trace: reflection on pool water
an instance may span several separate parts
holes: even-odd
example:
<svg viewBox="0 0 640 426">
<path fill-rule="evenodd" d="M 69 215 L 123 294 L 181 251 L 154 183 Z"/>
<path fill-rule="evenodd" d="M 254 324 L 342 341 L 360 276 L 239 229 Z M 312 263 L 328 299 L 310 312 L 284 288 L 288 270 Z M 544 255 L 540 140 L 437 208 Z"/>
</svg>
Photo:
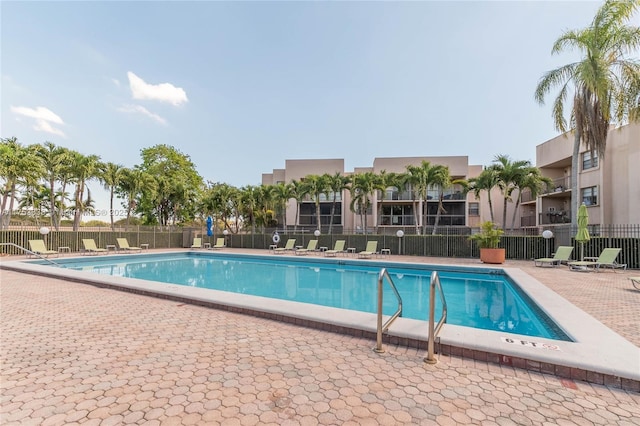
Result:
<svg viewBox="0 0 640 426">
<path fill-rule="evenodd" d="M 375 313 L 377 308 L 377 279 L 381 266 L 370 262 L 305 258 L 301 259 L 186 252 L 178 254 L 113 256 L 59 260 L 66 268 L 116 276 L 218 290 L 366 312 Z M 462 268 L 458 271 L 449 268 L 437 269 L 447 302 L 448 314 L 447 323 L 464 326 L 567 341 L 571 340 L 524 292 L 499 270 L 482 268 Z M 428 319 L 430 274 L 435 267 L 428 265 L 389 264 L 385 265 L 403 300 L 403 317 L 421 320 Z M 397 308 L 397 302 L 389 286 L 384 285 L 384 314 L 391 315 Z M 436 298 L 437 318 L 441 312 L 440 299 Z"/>
<path fill-rule="evenodd" d="M 186 252 L 173 254 L 112 256 L 59 260 L 66 268 L 122 277 L 205 288 L 352 310 L 375 313 L 377 308 L 377 279 L 381 266 L 374 263 L 345 260 L 275 258 L 271 256 L 253 256 Z M 464 326 L 567 341 L 571 340 L 530 298 L 499 269 L 437 267 L 447 303 L 447 323 Z M 402 298 L 403 304 L 403 317 L 421 320 L 427 320 L 430 277 L 434 267 L 429 265 L 387 264 L 387 269 Z M 389 286 L 384 285 L 384 313 L 391 316 L 397 308 L 397 301 Z M 438 298 L 436 304 L 436 317 L 440 316 L 442 307 Z"/>
</svg>

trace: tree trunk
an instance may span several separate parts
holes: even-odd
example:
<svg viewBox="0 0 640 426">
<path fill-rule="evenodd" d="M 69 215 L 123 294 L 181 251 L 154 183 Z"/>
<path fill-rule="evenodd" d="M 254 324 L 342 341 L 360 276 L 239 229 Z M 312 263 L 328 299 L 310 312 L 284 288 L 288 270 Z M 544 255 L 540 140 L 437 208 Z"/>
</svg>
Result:
<svg viewBox="0 0 640 426">
<path fill-rule="evenodd" d="M 581 140 L 581 133 L 579 127 L 576 127 L 572 159 L 571 176 L 571 198 L 570 213 L 572 230 L 575 230 L 577 226 L 577 213 L 579 205 L 578 204 L 578 186 L 577 175 L 579 163 L 579 156 Z"/>
<path fill-rule="evenodd" d="M 506 230 L 507 214 L 507 208 L 508 198 L 506 194 L 506 192 L 504 196 L 503 209 L 503 214 L 502 218 L 503 220 L 502 227 L 503 231 Z"/>
<path fill-rule="evenodd" d="M 415 199 L 414 201 L 414 216 L 415 224 L 416 234 L 420 234 L 419 229 L 419 224 L 418 207 L 418 203 Z"/>
<path fill-rule="evenodd" d="M 81 207 L 83 195 L 84 190 L 82 182 L 79 182 L 76 189 L 74 218 L 73 227 L 73 232 L 77 232 L 79 227 L 81 211 Z"/>
<path fill-rule="evenodd" d="M 111 229 L 113 232 L 115 228 L 114 225 L 114 215 L 113 204 L 114 194 L 113 187 L 111 187 L 110 194 L 110 217 L 111 225 Z"/>
<path fill-rule="evenodd" d="M 518 197 L 517 197 L 515 206 L 512 218 L 512 221 L 510 229 L 513 230 L 515 225 L 516 217 L 517 212 L 520 204 L 520 190 L 518 187 Z"/>
<path fill-rule="evenodd" d="M 439 222 L 441 215 L 442 212 L 446 213 L 446 210 L 444 209 L 443 202 L 443 197 L 444 195 L 442 191 L 439 191 L 439 196 L 437 212 L 432 233 L 432 235 L 436 235 L 438 226 L 439 226 Z"/>
<path fill-rule="evenodd" d="M 331 234 L 332 234 L 332 228 L 335 212 L 336 200 L 336 196 L 334 191 L 333 197 L 333 201 L 331 211 L 329 227 L 328 233 Z"/>
<path fill-rule="evenodd" d="M 490 190 L 488 190 L 488 202 L 490 210 L 490 218 L 492 223 L 495 223 L 494 216 L 493 206 L 491 197 Z"/>
<path fill-rule="evenodd" d="M 57 217 L 57 211 L 55 205 L 56 196 L 54 191 L 55 183 L 54 179 L 50 179 L 49 183 L 50 195 L 50 212 L 51 216 L 50 221 L 51 225 L 55 230 L 59 230 L 59 221 Z"/>
<path fill-rule="evenodd" d="M 65 194 L 67 182 L 66 183 L 66 179 L 62 184 L 61 195 L 61 202 L 60 207 L 57 209 L 58 213 L 58 227 L 59 227 L 64 216 L 63 214 L 64 212 L 63 211 L 65 207 Z M 55 229 L 58 230 L 58 228 Z"/>
<path fill-rule="evenodd" d="M 425 195 L 423 203 L 422 212 L 422 235 L 426 235 L 427 221 L 428 202 L 427 199 L 426 195 Z"/>
<path fill-rule="evenodd" d="M 0 214 L 0 229 L 3 229 L 8 226 L 7 216 L 8 217 L 10 218 L 10 214 L 6 211 L 6 206 L 10 191 L 10 190 L 7 185 L 5 192 L 2 197 L 2 202 Z M 5 221 L 7 221 L 7 224 L 5 224 Z"/>
<path fill-rule="evenodd" d="M 14 203 L 15 183 L 12 183 L 8 190 L 5 193 L 3 197 L 2 208 L 2 213 L 0 217 L 0 229 L 9 228 L 10 220 L 12 215 Z M 7 199 L 9 199 L 9 209 L 6 208 Z"/>
<path fill-rule="evenodd" d="M 283 222 L 283 228 L 286 229 L 286 215 L 287 207 L 289 200 L 286 200 L 284 203 L 282 210 Z"/>
</svg>

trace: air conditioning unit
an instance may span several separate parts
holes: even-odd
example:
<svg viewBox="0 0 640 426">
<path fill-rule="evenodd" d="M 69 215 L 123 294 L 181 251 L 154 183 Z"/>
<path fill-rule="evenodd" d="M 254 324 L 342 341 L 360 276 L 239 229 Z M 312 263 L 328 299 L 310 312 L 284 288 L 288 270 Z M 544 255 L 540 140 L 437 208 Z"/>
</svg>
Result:
<svg viewBox="0 0 640 426">
<path fill-rule="evenodd" d="M 548 207 L 548 212 L 554 212 L 556 211 L 556 207 Z"/>
</svg>

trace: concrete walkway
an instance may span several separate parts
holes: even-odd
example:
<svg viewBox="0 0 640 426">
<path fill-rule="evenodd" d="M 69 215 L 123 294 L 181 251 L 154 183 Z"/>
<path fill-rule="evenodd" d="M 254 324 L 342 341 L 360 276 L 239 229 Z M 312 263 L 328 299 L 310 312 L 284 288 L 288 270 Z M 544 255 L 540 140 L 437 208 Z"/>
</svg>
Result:
<svg viewBox="0 0 640 426">
<path fill-rule="evenodd" d="M 503 425 L 565 424 L 640 425 L 640 393 L 564 379 L 498 365 L 443 356 L 435 366 L 422 363 L 423 351 L 388 345 L 383 355 L 372 352 L 373 341 L 242 315 L 59 280 L 0 270 L 0 322 L 1 326 L 0 425 L 135 424 L 162 425 L 200 424 L 248 425 L 381 424 L 470 424 Z M 639 271 L 588 273 L 571 272 L 564 268 L 534 268 L 531 262 L 508 262 L 507 266 L 520 268 L 636 345 L 640 347 L 640 291 L 635 291 L 628 279 Z M 393 257 L 394 260 L 434 263 L 479 264 L 475 260 Z"/>
</svg>

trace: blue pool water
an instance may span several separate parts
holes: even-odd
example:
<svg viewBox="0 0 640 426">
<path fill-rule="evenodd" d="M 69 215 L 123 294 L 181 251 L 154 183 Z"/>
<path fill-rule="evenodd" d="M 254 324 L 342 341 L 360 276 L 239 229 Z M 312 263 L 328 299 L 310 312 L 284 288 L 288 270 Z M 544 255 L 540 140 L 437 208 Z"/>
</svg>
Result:
<svg viewBox="0 0 640 426">
<path fill-rule="evenodd" d="M 303 258 L 299 259 L 189 252 L 160 255 L 107 256 L 77 259 L 56 260 L 67 268 L 103 274 L 226 291 L 374 313 L 377 309 L 377 278 L 382 266 L 373 262 Z M 445 268 L 438 270 L 448 309 L 447 323 L 464 326 L 567 341 L 571 340 L 524 292 L 498 269 L 462 268 L 455 270 Z M 384 264 L 403 299 L 403 317 L 421 320 L 428 319 L 430 277 L 433 267 L 428 265 Z M 392 315 L 397 308 L 397 301 L 389 286 L 384 284 L 384 315 Z M 441 315 L 440 301 L 437 297 L 436 319 Z"/>
</svg>

